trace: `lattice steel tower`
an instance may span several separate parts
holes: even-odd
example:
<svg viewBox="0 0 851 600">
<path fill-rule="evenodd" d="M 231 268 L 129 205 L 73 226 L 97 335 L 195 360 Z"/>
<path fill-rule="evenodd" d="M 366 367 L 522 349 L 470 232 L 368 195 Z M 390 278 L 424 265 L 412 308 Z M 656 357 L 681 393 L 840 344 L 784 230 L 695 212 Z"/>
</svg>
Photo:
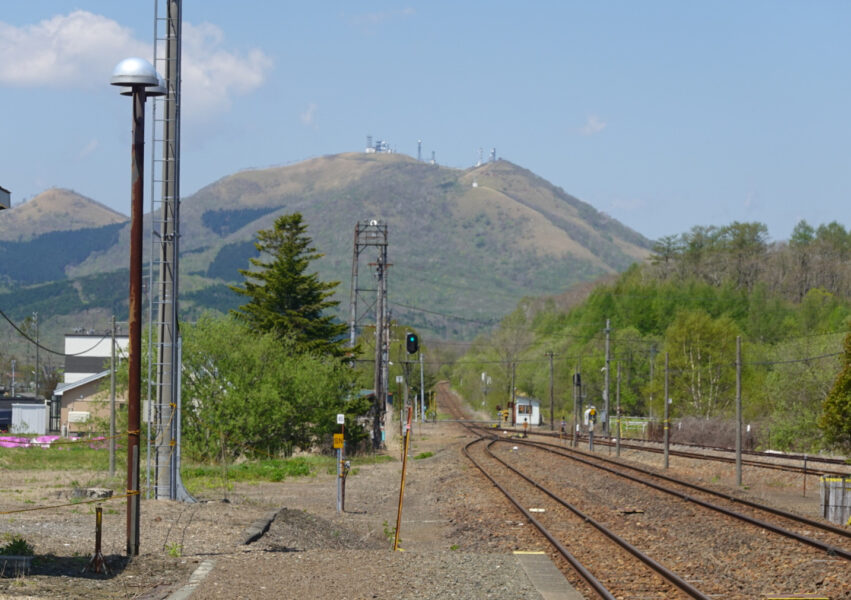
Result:
<svg viewBox="0 0 851 600">
<path fill-rule="evenodd" d="M 387 309 L 387 269 L 389 265 L 387 261 L 388 232 L 387 225 L 377 220 L 357 222 L 355 229 L 352 267 L 350 317 L 350 347 L 354 347 L 360 323 L 373 311 L 375 316 L 375 360 L 374 383 L 375 400 L 373 407 L 373 448 L 379 448 L 382 442 L 381 434 L 386 412 L 387 370 L 389 347 Z M 358 281 L 359 265 L 361 253 L 369 247 L 376 247 L 378 251 L 376 262 L 368 264 L 375 267 L 375 288 L 361 288 Z"/>
<path fill-rule="evenodd" d="M 153 103 L 154 136 L 152 147 L 151 214 L 151 245 L 149 294 L 150 306 L 148 350 L 148 455 L 147 472 L 149 497 L 153 489 L 154 498 L 194 501 L 183 486 L 180 476 L 180 340 L 178 327 L 180 168 L 180 100 L 182 0 L 154 0 L 154 66 L 164 78 L 167 94 Z"/>
</svg>

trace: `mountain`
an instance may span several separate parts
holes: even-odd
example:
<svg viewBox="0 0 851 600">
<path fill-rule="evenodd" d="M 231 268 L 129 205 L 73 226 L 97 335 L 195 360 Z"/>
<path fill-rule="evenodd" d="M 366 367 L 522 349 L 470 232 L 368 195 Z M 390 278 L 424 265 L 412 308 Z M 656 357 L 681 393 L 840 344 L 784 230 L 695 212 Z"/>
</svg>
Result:
<svg viewBox="0 0 851 600">
<path fill-rule="evenodd" d="M 242 279 L 238 272 L 255 253 L 253 237 L 257 230 L 270 227 L 278 215 L 296 211 L 303 214 L 315 247 L 326 256 L 314 263 L 323 279 L 339 281 L 340 318 L 348 313 L 354 226 L 359 220 L 380 219 L 388 224 L 389 296 L 393 319 L 443 337 L 468 338 L 499 319 L 523 297 L 559 293 L 575 283 L 620 271 L 648 256 L 649 240 L 525 169 L 503 160 L 464 170 L 436 166 L 399 154 L 350 153 L 322 157 L 283 167 L 241 171 L 206 186 L 181 202 L 181 312 L 191 319 L 207 308 L 226 310 L 241 302 L 226 286 Z M 26 240 L 0 242 L 0 277 L 9 290 L 0 296 L 0 309 L 29 314 L 33 302 L 56 317 L 88 309 L 90 318 L 115 310 L 126 313 L 129 225 L 124 217 L 95 225 L 94 215 L 106 216 L 88 207 L 75 223 L 75 231 L 59 230 L 54 217 L 41 212 L 42 226 L 34 217 Z M 24 251 L 47 256 L 54 267 L 15 271 L 2 254 Z M 370 274 L 361 260 L 361 287 L 370 287 Z M 150 215 L 146 216 L 146 240 L 148 244 Z M 46 194 L 70 193 L 54 189 Z"/>
<path fill-rule="evenodd" d="M 128 222 L 128 217 L 117 212 L 91 199 L 66 189 L 52 188 L 21 204 L 15 205 L 3 212 L 0 222 L 0 241 L 28 241 L 38 236 L 57 231 L 72 231 Z"/>
</svg>

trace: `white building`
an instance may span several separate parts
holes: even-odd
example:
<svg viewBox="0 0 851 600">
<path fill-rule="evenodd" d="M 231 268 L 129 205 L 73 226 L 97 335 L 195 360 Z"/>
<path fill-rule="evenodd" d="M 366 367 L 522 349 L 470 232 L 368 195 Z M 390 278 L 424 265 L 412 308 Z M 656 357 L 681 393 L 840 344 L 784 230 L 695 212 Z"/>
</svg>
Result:
<svg viewBox="0 0 851 600">
<path fill-rule="evenodd" d="M 91 332 L 86 333 L 76 332 L 72 334 L 66 334 L 64 351 L 65 355 L 64 384 L 70 384 L 108 370 L 111 356 L 111 336 L 109 332 L 96 334 Z M 116 356 L 119 361 L 128 355 L 129 338 L 125 335 L 115 337 L 116 347 Z"/>
<path fill-rule="evenodd" d="M 64 434 L 90 431 L 92 418 L 108 416 L 108 394 L 105 390 L 110 374 L 111 346 L 112 338 L 110 333 L 76 332 L 65 336 L 65 364 L 64 381 L 54 390 L 50 414 L 50 431 L 60 431 Z M 125 335 L 115 337 L 117 364 L 126 359 L 128 355 L 129 338 Z M 117 400 L 119 410 L 125 407 L 125 399 L 120 396 Z"/>
<path fill-rule="evenodd" d="M 515 400 L 514 413 L 515 420 L 515 425 L 522 426 L 525 421 L 530 425 L 541 425 L 540 402 L 536 399 L 519 395 Z"/>
</svg>

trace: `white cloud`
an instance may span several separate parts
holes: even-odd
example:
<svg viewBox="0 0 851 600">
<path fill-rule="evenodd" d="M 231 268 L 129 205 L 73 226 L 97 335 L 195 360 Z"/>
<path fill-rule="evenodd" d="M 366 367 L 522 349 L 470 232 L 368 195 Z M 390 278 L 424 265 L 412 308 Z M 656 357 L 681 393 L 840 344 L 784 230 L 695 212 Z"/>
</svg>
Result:
<svg viewBox="0 0 851 600">
<path fill-rule="evenodd" d="M 252 49 L 244 56 L 223 49 L 224 32 L 214 24 L 204 23 L 196 26 L 183 22 L 183 48 L 182 77 L 183 108 L 188 114 L 197 113 L 207 114 L 229 108 L 231 104 L 233 96 L 247 94 L 261 86 L 265 81 L 268 72 L 272 66 L 272 60 L 259 49 Z"/>
<path fill-rule="evenodd" d="M 81 10 L 77 10 L 67 15 L 58 15 L 33 25 L 27 25 L 19 28 L 0 22 L 0 83 L 18 86 L 87 87 L 104 86 L 116 63 L 127 56 L 150 57 L 150 45 L 133 39 L 131 30 L 110 19 Z"/>
<path fill-rule="evenodd" d="M 77 155 L 77 159 L 83 159 L 91 155 L 99 146 L 99 141 L 96 139 L 92 139 L 86 144 L 81 148 Z"/>
<path fill-rule="evenodd" d="M 127 56 L 138 56 L 151 60 L 153 53 L 151 44 L 135 39 L 131 30 L 108 18 L 78 9 L 67 15 L 58 15 L 35 24 L 16 28 L 0 21 L 0 84 L 27 87 L 53 87 L 103 89 L 115 65 Z M 263 84 L 272 64 L 271 59 L 259 49 L 250 49 L 245 56 L 224 48 L 224 33 L 219 27 L 208 23 L 195 25 L 183 22 L 182 88 L 184 117 L 203 117 L 229 108 L 234 96 L 249 93 Z"/>
<path fill-rule="evenodd" d="M 580 134 L 588 136 L 599 133 L 605 129 L 608 124 L 595 115 L 589 115 L 587 118 L 585 123 L 580 130 Z"/>
<path fill-rule="evenodd" d="M 307 126 L 315 126 L 316 114 L 319 106 L 315 103 L 311 102 L 306 109 L 300 116 L 302 123 Z"/>
</svg>

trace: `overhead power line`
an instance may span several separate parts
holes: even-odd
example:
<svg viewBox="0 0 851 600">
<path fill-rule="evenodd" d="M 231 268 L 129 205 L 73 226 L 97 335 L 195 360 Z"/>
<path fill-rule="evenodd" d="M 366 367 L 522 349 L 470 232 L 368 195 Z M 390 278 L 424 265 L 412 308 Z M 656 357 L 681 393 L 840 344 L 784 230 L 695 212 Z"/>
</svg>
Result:
<svg viewBox="0 0 851 600">
<path fill-rule="evenodd" d="M 80 356 L 89 352 L 98 346 L 102 341 L 110 336 L 106 334 L 101 337 L 94 345 L 89 348 L 78 353 L 68 354 L 54 350 L 44 346 L 31 338 L 23 331 L 0 309 L 0 315 L 24 338 L 39 348 L 49 353 L 64 357 L 69 357 Z"/>
<path fill-rule="evenodd" d="M 389 304 L 418 312 L 421 312 L 434 315 L 461 321 L 469 322 L 487 326 L 492 325 L 498 322 L 498 320 L 493 320 L 485 321 L 439 312 L 391 301 Z"/>
</svg>

